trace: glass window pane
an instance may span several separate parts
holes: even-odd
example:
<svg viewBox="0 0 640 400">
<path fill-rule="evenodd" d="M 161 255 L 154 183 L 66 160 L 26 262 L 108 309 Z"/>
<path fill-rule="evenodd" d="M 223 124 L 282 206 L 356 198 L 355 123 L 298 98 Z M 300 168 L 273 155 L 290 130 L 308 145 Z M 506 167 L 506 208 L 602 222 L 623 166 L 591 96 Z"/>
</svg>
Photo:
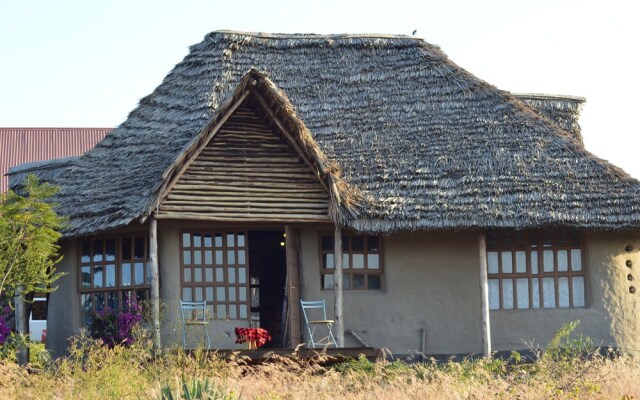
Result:
<svg viewBox="0 0 640 400">
<path fill-rule="evenodd" d="M 343 277 L 343 289 L 350 289 L 350 285 L 349 281 L 350 279 L 349 274 L 344 274 Z"/>
<path fill-rule="evenodd" d="M 134 272 L 135 270 L 134 281 L 135 285 L 143 285 L 144 281 L 144 263 L 140 262 L 136 262 L 135 264 L 134 262 Z"/>
<path fill-rule="evenodd" d="M 182 300 L 185 301 L 193 301 L 192 294 L 192 288 L 188 287 L 184 287 L 182 291 Z"/>
<path fill-rule="evenodd" d="M 353 254 L 352 257 L 352 268 L 357 269 L 364 269 L 364 254 Z"/>
<path fill-rule="evenodd" d="M 516 260 L 516 273 L 526 273 L 526 252 L 524 251 L 517 251 L 515 252 Z"/>
<path fill-rule="evenodd" d="M 103 245 L 102 240 L 95 240 L 93 243 L 93 261 L 96 262 L 102 262 L 103 260 Z"/>
<path fill-rule="evenodd" d="M 569 277 L 558 277 L 558 302 L 559 307 L 570 307 L 569 292 Z"/>
<path fill-rule="evenodd" d="M 236 287 L 229 287 L 228 290 L 228 300 L 231 302 L 235 302 L 236 300 L 236 296 L 237 290 L 236 292 Z"/>
<path fill-rule="evenodd" d="M 522 309 L 529 309 L 529 282 L 528 278 L 520 278 L 516 280 L 517 300 L 517 308 Z"/>
<path fill-rule="evenodd" d="M 113 239 L 107 239 L 105 242 L 105 257 L 106 261 L 114 261 L 116 257 L 115 240 Z"/>
<path fill-rule="evenodd" d="M 134 240 L 134 258 L 137 259 L 141 259 L 145 258 L 144 243 L 144 238 L 142 237 L 136 237 Z"/>
<path fill-rule="evenodd" d="M 204 263 L 207 265 L 212 265 L 213 263 L 213 252 L 210 250 L 206 250 L 204 253 Z"/>
<path fill-rule="evenodd" d="M 540 308 L 540 300 L 539 283 L 539 279 L 534 277 L 531 281 L 532 293 L 532 308 Z"/>
<path fill-rule="evenodd" d="M 205 282 L 213 282 L 213 268 L 206 268 L 205 271 Z"/>
<path fill-rule="evenodd" d="M 247 288 L 245 287 L 239 287 L 238 290 L 239 297 L 239 301 L 244 302 L 248 301 L 247 300 Z"/>
<path fill-rule="evenodd" d="M 368 269 L 379 269 L 379 255 L 377 254 L 368 254 L 367 257 L 367 265 Z"/>
<path fill-rule="evenodd" d="M 345 269 L 351 268 L 351 266 L 349 260 L 350 259 L 349 254 L 343 254 L 342 268 Z"/>
<path fill-rule="evenodd" d="M 544 250 L 543 253 L 543 268 L 544 272 L 553 272 L 554 270 L 554 263 L 553 250 Z"/>
<path fill-rule="evenodd" d="M 199 265 L 203 264 L 202 263 L 202 251 L 200 250 L 198 250 L 193 252 L 193 263 Z"/>
<path fill-rule="evenodd" d="M 191 246 L 190 233 L 185 232 L 182 236 L 183 240 L 182 241 L 183 247 L 189 247 Z"/>
<path fill-rule="evenodd" d="M 538 252 L 536 251 L 534 251 L 530 253 L 531 270 L 532 274 L 538 274 L 538 265 L 539 267 L 538 260 Z"/>
<path fill-rule="evenodd" d="M 233 250 L 228 250 L 227 253 L 227 264 L 230 265 L 234 265 L 236 264 L 235 259 L 235 251 Z"/>
<path fill-rule="evenodd" d="M 325 269 L 333 269 L 334 267 L 334 254 L 332 253 L 326 253 L 322 255 L 323 265 L 322 267 Z"/>
<path fill-rule="evenodd" d="M 381 289 L 381 279 L 380 275 L 375 274 L 371 274 L 367 276 L 367 288 L 371 290 Z"/>
<path fill-rule="evenodd" d="M 202 282 L 202 268 L 194 268 L 194 281 L 197 282 Z"/>
<path fill-rule="evenodd" d="M 131 260 L 133 255 L 132 254 L 132 238 L 128 237 L 124 237 L 126 238 L 123 238 L 121 243 L 122 245 L 122 259 L 127 260 Z"/>
<path fill-rule="evenodd" d="M 579 249 L 572 249 L 571 252 L 571 261 L 572 271 L 581 271 L 582 269 L 581 256 L 581 250 Z"/>
<path fill-rule="evenodd" d="M 87 240 L 83 240 L 85 241 L 82 241 L 82 250 L 81 261 L 82 263 L 86 263 L 90 262 L 91 254 L 91 241 Z"/>
<path fill-rule="evenodd" d="M 195 290 L 195 301 L 203 301 L 203 288 L 201 287 L 196 287 Z"/>
<path fill-rule="evenodd" d="M 502 253 L 501 251 L 502 272 L 505 273 L 511 273 L 513 272 L 512 253 L 509 251 L 503 251 Z"/>
<path fill-rule="evenodd" d="M 226 294 L 225 287 L 216 287 L 216 299 L 218 302 L 222 302 L 226 301 Z"/>
<path fill-rule="evenodd" d="M 239 316 L 241 319 L 245 319 L 248 318 L 248 309 L 246 304 L 241 304 L 240 307 L 240 311 Z"/>
<path fill-rule="evenodd" d="M 369 253 L 374 252 L 378 252 L 379 246 L 378 240 L 379 242 L 379 240 L 377 236 L 367 236 L 367 250 Z"/>
<path fill-rule="evenodd" d="M 81 285 L 83 289 L 87 289 L 91 288 L 91 273 L 90 271 L 91 267 L 89 266 L 82 266 L 81 269 L 82 281 Z"/>
<path fill-rule="evenodd" d="M 232 233 L 228 233 L 227 236 L 227 247 L 235 247 L 235 235 Z"/>
<path fill-rule="evenodd" d="M 132 277 L 131 264 L 129 263 L 123 263 L 121 267 L 121 282 L 123 286 L 131 286 L 132 282 Z"/>
<path fill-rule="evenodd" d="M 151 272 L 151 262 L 147 262 L 146 264 L 145 279 L 145 283 L 149 285 L 151 284 L 152 277 Z"/>
<path fill-rule="evenodd" d="M 228 271 L 228 283 L 236 283 L 236 269 L 234 268 L 229 268 Z"/>
<path fill-rule="evenodd" d="M 201 247 L 202 245 L 202 238 L 201 234 L 197 233 L 192 235 L 194 236 L 192 237 L 193 241 L 193 247 Z"/>
<path fill-rule="evenodd" d="M 246 263 L 245 254 L 245 250 L 239 250 L 238 253 L 238 264 L 241 265 L 245 265 Z"/>
<path fill-rule="evenodd" d="M 90 294 L 82 294 L 80 297 L 82 310 L 83 314 L 82 316 L 82 320 L 83 324 L 88 324 L 91 314 L 93 308 L 92 307 L 92 295 Z"/>
<path fill-rule="evenodd" d="M 105 296 L 104 292 L 98 292 L 94 294 L 95 306 L 96 311 L 104 310 Z"/>
<path fill-rule="evenodd" d="M 213 246 L 212 238 L 211 234 L 205 234 L 204 237 L 204 247 L 208 247 L 209 248 Z"/>
<path fill-rule="evenodd" d="M 502 279 L 502 291 L 503 309 L 514 309 L 513 288 L 513 279 Z"/>
<path fill-rule="evenodd" d="M 223 246 L 222 241 L 222 234 L 217 233 L 215 234 L 214 243 L 215 247 L 221 247 Z"/>
<path fill-rule="evenodd" d="M 563 272 L 568 271 L 568 255 L 567 250 L 558 250 L 556 254 L 557 260 L 557 265 L 558 271 Z"/>
<path fill-rule="evenodd" d="M 226 319 L 227 317 L 227 311 L 226 304 L 218 304 L 216 308 L 216 317 L 219 319 Z"/>
<path fill-rule="evenodd" d="M 246 284 L 246 268 L 239 268 L 238 271 L 238 283 L 241 284 Z"/>
<path fill-rule="evenodd" d="M 212 287 L 206 287 L 206 301 L 211 302 L 215 301 L 214 300 L 214 288 Z"/>
<path fill-rule="evenodd" d="M 118 292 L 108 292 L 107 297 L 107 308 L 114 311 L 116 313 L 118 312 L 119 306 Z"/>
<path fill-rule="evenodd" d="M 244 247 L 245 245 L 245 236 L 243 232 L 238 232 L 237 235 L 237 247 Z"/>
<path fill-rule="evenodd" d="M 365 275 L 363 274 L 353 274 L 353 280 L 352 278 L 353 285 L 353 289 L 364 289 L 365 287 Z"/>
<path fill-rule="evenodd" d="M 237 319 L 237 307 L 235 304 L 231 304 L 228 306 L 229 314 L 229 318 L 232 319 Z"/>
<path fill-rule="evenodd" d="M 356 252 L 360 251 L 364 251 L 364 236 L 357 235 L 352 237 L 352 246 L 351 251 Z"/>
<path fill-rule="evenodd" d="M 183 264 L 186 265 L 190 265 L 191 263 L 191 251 L 187 250 L 183 251 Z"/>
<path fill-rule="evenodd" d="M 96 265 L 95 267 L 94 265 L 93 278 L 93 287 L 96 288 L 102 288 L 103 286 L 103 269 L 102 265 Z"/>
<path fill-rule="evenodd" d="M 333 289 L 334 287 L 334 278 L 333 274 L 323 274 L 322 277 L 322 288 L 325 289 Z"/>
<path fill-rule="evenodd" d="M 499 297 L 499 279 L 488 279 L 489 299 L 489 308 L 492 310 L 496 310 L 500 308 Z"/>
<path fill-rule="evenodd" d="M 487 265 L 488 273 L 491 274 L 495 274 L 499 273 L 498 253 L 493 251 L 487 253 Z"/>
<path fill-rule="evenodd" d="M 114 264 L 109 264 L 107 265 L 106 266 L 105 287 L 115 287 L 116 285 L 116 269 Z"/>
<path fill-rule="evenodd" d="M 585 300 L 584 277 L 572 277 L 573 303 L 573 307 L 585 307 Z"/>
<path fill-rule="evenodd" d="M 218 265 L 222 265 L 224 264 L 223 257 L 223 251 L 221 250 L 216 250 L 215 253 L 215 264 Z"/>
<path fill-rule="evenodd" d="M 219 267 L 220 268 L 216 268 L 216 282 L 224 282 L 224 269 Z"/>
<path fill-rule="evenodd" d="M 323 235 L 321 239 L 321 249 L 324 251 L 333 251 L 334 249 L 334 238 L 333 236 Z"/>
<path fill-rule="evenodd" d="M 550 277 L 542 278 L 543 290 L 543 306 L 546 308 L 552 308 L 556 307 L 555 298 L 555 285 L 554 278 Z"/>
</svg>

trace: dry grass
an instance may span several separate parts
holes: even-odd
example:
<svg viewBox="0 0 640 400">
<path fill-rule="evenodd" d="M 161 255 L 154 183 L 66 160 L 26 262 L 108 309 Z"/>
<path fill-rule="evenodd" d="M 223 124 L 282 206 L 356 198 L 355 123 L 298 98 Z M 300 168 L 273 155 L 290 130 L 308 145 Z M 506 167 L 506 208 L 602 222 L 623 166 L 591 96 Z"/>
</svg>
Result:
<svg viewBox="0 0 640 400">
<path fill-rule="evenodd" d="M 53 398 L 113 399 L 162 398 L 162 389 L 180 399 L 185 386 L 192 394 L 200 390 L 202 399 L 371 399 L 388 398 L 411 399 L 476 399 L 513 398 L 539 399 L 558 398 L 603 398 L 620 399 L 640 398 L 640 363 L 634 358 L 610 358 L 594 355 L 587 357 L 541 357 L 534 363 L 521 363 L 515 355 L 511 360 L 485 360 L 407 365 L 399 362 L 374 364 L 362 359 L 330 367 L 288 358 L 280 358 L 258 366 L 249 366 L 241 359 L 229 362 L 204 352 L 189 355 L 175 349 L 160 357 L 152 358 L 146 345 L 109 349 L 87 339 L 77 339 L 70 357 L 56 361 L 40 374 L 30 374 L 11 362 L 0 363 L 0 398 L 48 399 Z"/>
</svg>

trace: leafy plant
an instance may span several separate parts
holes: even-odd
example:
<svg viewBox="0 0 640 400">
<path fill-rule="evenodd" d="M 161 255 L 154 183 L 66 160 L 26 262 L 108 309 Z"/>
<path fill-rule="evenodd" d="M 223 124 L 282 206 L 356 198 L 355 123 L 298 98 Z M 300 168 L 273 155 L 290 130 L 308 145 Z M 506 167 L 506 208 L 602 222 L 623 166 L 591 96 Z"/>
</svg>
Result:
<svg viewBox="0 0 640 400">
<path fill-rule="evenodd" d="M 92 338 L 99 339 L 107 346 L 112 347 L 118 344 L 126 345 L 130 345 L 135 341 L 135 337 L 133 333 L 134 329 L 143 319 L 143 307 L 137 303 L 134 295 L 127 295 L 123 306 L 123 310 L 117 314 L 111 309 L 102 310 L 96 311 L 92 314 L 89 325 L 89 332 Z"/>
<path fill-rule="evenodd" d="M 186 400 L 234 400 L 238 398 L 234 392 L 230 391 L 225 387 L 220 385 L 212 384 L 208 378 L 202 381 L 194 377 L 189 382 L 183 375 L 180 387 L 182 396 L 178 397 L 174 396 L 172 389 L 168 386 L 163 387 L 161 390 L 161 400 L 175 400 L 179 398 Z M 181 392 L 176 390 L 176 394 Z"/>
</svg>

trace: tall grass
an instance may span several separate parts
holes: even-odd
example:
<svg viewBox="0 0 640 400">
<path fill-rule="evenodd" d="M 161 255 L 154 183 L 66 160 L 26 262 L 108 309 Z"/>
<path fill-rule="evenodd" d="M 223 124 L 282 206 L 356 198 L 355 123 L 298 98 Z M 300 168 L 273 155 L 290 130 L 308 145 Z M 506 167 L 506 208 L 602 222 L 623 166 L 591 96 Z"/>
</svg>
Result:
<svg viewBox="0 0 640 400">
<path fill-rule="evenodd" d="M 399 361 L 376 363 L 360 358 L 329 367 L 321 366 L 322 358 L 310 361 L 293 358 L 274 357 L 268 364 L 252 365 L 240 357 L 230 361 L 201 350 L 188 354 L 179 349 L 172 349 L 157 357 L 151 357 L 150 344 L 146 339 L 138 340 L 128 348 L 117 346 L 111 349 L 97 341 L 82 337 L 73 338 L 69 357 L 51 362 L 41 374 L 30 374 L 10 361 L 0 362 L 0 398 L 165 399 L 334 399 L 338 398 L 359 399 L 397 398 L 402 399 L 463 399 L 526 398 L 537 399 L 560 398 L 640 398 L 640 365 L 637 359 L 622 357 L 610 357 L 595 350 L 587 339 L 570 337 L 575 324 L 562 329 L 545 351 L 536 353 L 534 360 L 525 362 L 519 354 L 513 353 L 509 359 L 468 359 L 457 362 L 405 364 Z"/>
</svg>

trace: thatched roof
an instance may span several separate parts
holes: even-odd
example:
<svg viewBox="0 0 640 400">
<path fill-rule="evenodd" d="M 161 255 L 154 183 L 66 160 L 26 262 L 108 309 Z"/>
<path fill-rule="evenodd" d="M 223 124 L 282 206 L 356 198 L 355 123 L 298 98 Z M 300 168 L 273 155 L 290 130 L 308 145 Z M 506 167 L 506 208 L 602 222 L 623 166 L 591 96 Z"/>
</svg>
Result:
<svg viewBox="0 0 640 400">
<path fill-rule="evenodd" d="M 568 132 L 572 133 L 576 139 L 583 143 L 579 121 L 580 112 L 585 102 L 584 97 L 551 95 L 543 94 L 515 94 L 517 98 L 523 101 L 541 115 L 552 121 L 558 126 Z"/>
<path fill-rule="evenodd" d="M 21 187 L 21 183 L 26 181 L 27 176 L 33 174 L 41 181 L 54 182 L 59 182 L 63 174 L 77 161 L 79 157 L 66 157 L 27 163 L 9 168 L 7 175 L 11 177 L 8 189 L 19 191 Z"/>
<path fill-rule="evenodd" d="M 640 226 L 640 196 L 638 182 L 616 168 L 586 151 L 580 141 L 509 93 L 501 91 L 458 67 L 437 47 L 415 38 L 402 36 L 321 35 L 277 35 L 230 32 L 213 32 L 191 48 L 189 53 L 151 94 L 143 99 L 127 120 L 94 148 L 85 154 L 58 180 L 60 211 L 71 219 L 67 236 L 82 235 L 124 226 L 144 216 L 151 209 L 171 169 L 234 92 L 251 67 L 267 75 L 271 83 L 288 97 L 297 117 L 303 122 L 324 158 L 335 163 L 345 184 L 363 194 L 364 199 L 356 214 L 341 223 L 358 230 L 382 232 L 423 229 L 459 229 L 485 227 L 525 228 L 552 225 L 615 229 Z"/>
</svg>

